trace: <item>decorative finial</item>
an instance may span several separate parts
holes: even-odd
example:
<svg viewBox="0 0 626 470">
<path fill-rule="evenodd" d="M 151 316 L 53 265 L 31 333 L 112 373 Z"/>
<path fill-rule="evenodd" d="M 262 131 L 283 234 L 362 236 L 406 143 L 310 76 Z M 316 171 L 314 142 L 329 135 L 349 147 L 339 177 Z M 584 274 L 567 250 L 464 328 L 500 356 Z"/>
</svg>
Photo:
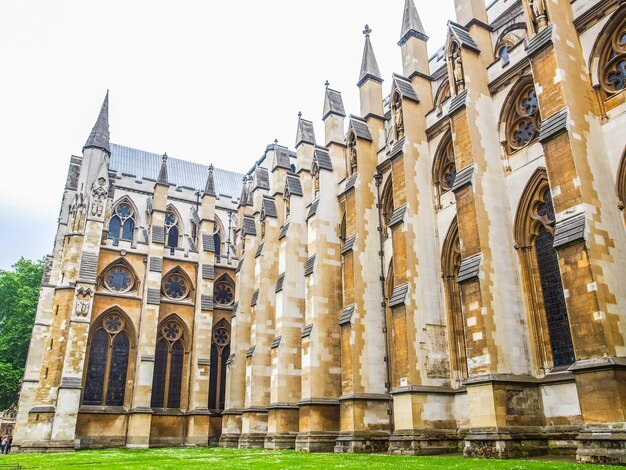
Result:
<svg viewBox="0 0 626 470">
<path fill-rule="evenodd" d="M 327 80 L 326 80 L 324 85 L 325 85 L 326 88 L 329 88 L 330 84 L 331 83 Z"/>
<path fill-rule="evenodd" d="M 209 166 L 209 172 L 213 173 L 212 172 L 214 171 L 214 167 L 212 163 Z"/>
<path fill-rule="evenodd" d="M 275 145 L 278 145 L 278 141 L 279 143 L 278 139 L 275 139 L 274 142 Z"/>
<path fill-rule="evenodd" d="M 302 113 L 300 110 L 298 113 L 298 118 L 301 118 L 302 117 Z"/>
<path fill-rule="evenodd" d="M 366 23 L 363 33 L 368 39 L 371 33 L 372 33 L 372 29 Z"/>
<path fill-rule="evenodd" d="M 164 163 L 168 160 L 168 156 L 167 153 L 164 153 L 162 159 L 162 160 Z"/>
</svg>

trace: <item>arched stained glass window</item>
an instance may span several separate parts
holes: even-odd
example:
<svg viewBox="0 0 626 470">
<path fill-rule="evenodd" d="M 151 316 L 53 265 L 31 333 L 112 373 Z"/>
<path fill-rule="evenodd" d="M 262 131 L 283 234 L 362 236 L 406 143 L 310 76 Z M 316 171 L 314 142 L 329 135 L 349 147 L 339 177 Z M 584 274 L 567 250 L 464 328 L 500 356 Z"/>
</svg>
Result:
<svg viewBox="0 0 626 470">
<path fill-rule="evenodd" d="M 156 349 L 151 404 L 152 408 L 181 408 L 181 402 L 185 356 L 185 350 L 183 340 L 183 328 L 177 320 L 172 319 L 166 321 L 161 325 Z"/>
<path fill-rule="evenodd" d="M 554 238 L 545 226 L 541 226 L 535 241 L 535 251 L 541 284 L 541 288 L 552 352 L 554 366 L 571 365 L 574 361 L 574 353 L 565 299 L 556 250 L 553 248 Z M 555 218 L 552 203 L 551 192 L 547 190 L 544 196 L 544 201 L 537 207 L 537 216 L 544 220 L 554 222 Z"/>
<path fill-rule="evenodd" d="M 182 381 L 184 354 L 184 349 L 181 341 L 178 341 L 173 344 L 171 351 L 170 372 L 168 403 L 168 408 L 179 408 L 180 404 Z"/>
<path fill-rule="evenodd" d="M 211 346 L 209 400 L 208 408 L 214 410 L 220 410 L 224 409 L 225 399 L 226 373 L 226 363 L 230 354 L 230 326 L 227 321 L 222 320 L 214 326 Z"/>
<path fill-rule="evenodd" d="M 506 142 L 510 154 L 527 146 L 536 140 L 539 135 L 541 122 L 541 118 L 539 110 L 539 104 L 532 80 L 527 78 L 517 85 L 517 89 L 513 93 L 508 99 L 504 107 L 505 110 Z"/>
<path fill-rule="evenodd" d="M 545 370 L 555 367 L 571 365 L 575 360 L 575 356 L 568 316 L 567 305 L 562 282 L 557 252 L 554 247 L 555 213 L 547 177 L 545 170 L 538 170 L 533 176 L 524 191 L 516 219 L 515 230 L 515 237 L 525 282 L 528 287 L 525 292 L 529 309 L 531 334 L 536 346 L 533 351 L 538 369 Z"/>
<path fill-rule="evenodd" d="M 616 28 L 612 32 L 609 39 L 604 47 L 604 51 L 600 60 L 600 76 L 601 84 L 608 97 L 626 90 L 626 15 Z"/>
<path fill-rule="evenodd" d="M 124 402 L 131 345 L 126 322 L 119 313 L 114 312 L 107 315 L 96 324 L 96 331 L 91 339 L 88 350 L 89 357 L 82 403 L 86 405 L 99 406 L 123 406 Z"/>
<path fill-rule="evenodd" d="M 176 268 L 164 276 L 162 283 L 162 293 L 171 300 L 183 300 L 189 297 L 190 289 L 188 281 L 179 268 Z"/>
<path fill-rule="evenodd" d="M 128 336 L 124 331 L 113 338 L 111 362 L 107 395 L 107 404 L 110 406 L 123 406 L 127 371 L 127 366 L 129 358 L 130 343 Z"/>
<path fill-rule="evenodd" d="M 109 223 L 109 238 L 111 238 L 117 243 L 120 239 L 129 241 L 133 241 L 135 227 L 134 212 L 131 205 L 127 202 L 122 202 L 116 205 Z"/>
<path fill-rule="evenodd" d="M 172 210 L 167 210 L 165 217 L 166 241 L 166 246 L 170 248 L 178 248 L 179 236 L 178 219 L 176 215 Z"/>
<path fill-rule="evenodd" d="M 234 301 L 235 293 L 235 285 L 228 275 L 224 275 L 215 282 L 214 287 L 214 302 L 219 306 L 223 307 L 232 305 Z"/>
<path fill-rule="evenodd" d="M 137 279 L 127 263 L 122 258 L 109 266 L 100 277 L 100 285 L 111 292 L 119 294 L 127 293 L 137 288 Z"/>
</svg>

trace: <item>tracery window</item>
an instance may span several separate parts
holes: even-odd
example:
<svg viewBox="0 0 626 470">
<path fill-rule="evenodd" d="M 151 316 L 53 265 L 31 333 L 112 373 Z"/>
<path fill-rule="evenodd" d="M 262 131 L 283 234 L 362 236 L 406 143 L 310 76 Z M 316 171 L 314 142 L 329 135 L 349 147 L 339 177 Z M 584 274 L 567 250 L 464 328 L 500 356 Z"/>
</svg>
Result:
<svg viewBox="0 0 626 470">
<path fill-rule="evenodd" d="M 166 212 L 165 219 L 166 241 L 166 246 L 170 248 L 178 248 L 179 235 L 178 218 L 176 214 L 171 209 Z"/>
<path fill-rule="evenodd" d="M 127 293 L 136 289 L 137 285 L 136 277 L 126 262 L 119 260 L 106 269 L 101 277 L 101 286 L 112 292 L 120 294 Z"/>
<path fill-rule="evenodd" d="M 188 280 L 179 269 L 175 269 L 164 276 L 162 283 L 162 293 L 168 298 L 172 300 L 183 300 L 189 297 L 190 292 L 190 288 Z"/>
<path fill-rule="evenodd" d="M 230 354 L 230 326 L 226 320 L 222 320 L 215 325 L 213 329 L 211 349 L 210 370 L 209 400 L 208 409 L 224 410 L 225 400 L 226 372 L 227 367 L 226 364 Z"/>
<path fill-rule="evenodd" d="M 225 274 L 216 281 L 214 285 L 214 302 L 219 306 L 225 307 L 233 305 L 235 294 L 235 284 L 229 276 Z"/>
<path fill-rule="evenodd" d="M 536 342 L 536 359 L 540 367 L 545 369 L 573 364 L 575 358 L 564 292 L 561 277 L 557 253 L 553 246 L 554 238 L 555 215 L 550 190 L 545 172 L 539 170 L 531 180 L 523 196 L 516 222 L 516 242 L 519 248 L 524 277 L 530 287 L 526 293 L 529 302 Z"/>
<path fill-rule="evenodd" d="M 438 197 L 451 190 L 453 186 L 457 171 L 455 161 L 455 157 L 452 139 L 450 134 L 447 134 L 442 141 L 435 156 L 433 171 L 433 181 L 435 185 Z"/>
<path fill-rule="evenodd" d="M 510 97 L 504 108 L 508 110 L 505 118 L 506 128 L 506 142 L 509 153 L 522 149 L 537 139 L 540 130 L 541 118 L 539 110 L 539 104 L 535 90 L 532 82 L 525 81 L 525 84 L 521 85 L 520 89 Z"/>
<path fill-rule="evenodd" d="M 117 243 L 120 239 L 123 240 L 132 241 L 135 228 L 134 211 L 131 205 L 127 202 L 121 202 L 115 206 L 109 225 L 108 237 L 113 239 Z"/>
<path fill-rule="evenodd" d="M 626 88 L 626 15 L 616 29 L 615 28 L 606 44 L 605 49 L 600 58 L 600 81 L 602 86 L 608 97 L 612 96 L 625 90 Z"/>
<path fill-rule="evenodd" d="M 152 387 L 151 408 L 180 408 L 183 382 L 183 371 L 185 359 L 184 330 L 180 322 L 176 319 L 168 319 L 162 323 L 160 327 L 155 354 L 155 362 Z"/>
<path fill-rule="evenodd" d="M 444 241 L 442 252 L 442 270 L 446 303 L 448 330 L 448 336 L 450 345 L 452 378 L 458 383 L 468 377 L 468 372 L 465 333 L 462 306 L 461 292 L 457 279 L 462 257 L 461 253 L 458 223 L 455 217 Z"/>
<path fill-rule="evenodd" d="M 130 356 L 130 334 L 126 320 L 119 312 L 113 312 L 108 314 L 100 321 L 96 325 L 95 331 L 88 346 L 88 356 L 86 377 L 82 405 L 105 406 L 124 406 L 127 373 Z"/>
</svg>

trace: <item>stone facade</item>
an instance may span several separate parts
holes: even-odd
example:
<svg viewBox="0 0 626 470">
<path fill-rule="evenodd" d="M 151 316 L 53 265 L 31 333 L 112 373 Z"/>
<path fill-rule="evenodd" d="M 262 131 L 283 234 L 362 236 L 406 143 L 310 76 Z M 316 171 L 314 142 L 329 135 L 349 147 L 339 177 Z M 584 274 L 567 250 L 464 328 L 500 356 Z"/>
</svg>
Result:
<svg viewBox="0 0 626 470">
<path fill-rule="evenodd" d="M 20 400 L 16 444 L 24 451 L 117 446 L 220 445 L 227 447 L 414 454 L 461 452 L 468 456 L 501 458 L 545 454 L 575 454 L 583 462 L 626 463 L 626 288 L 620 278 L 626 266 L 624 203 L 626 199 L 626 3 L 616 0 L 514 1 L 455 0 L 457 22 L 449 22 L 447 43 L 429 58 L 426 35 L 412 0 L 405 0 L 400 43 L 403 70 L 383 86 L 368 26 L 359 80 L 360 114 L 347 116 L 340 93 L 327 84 L 324 94 L 324 140 L 317 141 L 312 122 L 298 116 L 295 152 L 274 142 L 245 176 L 108 144 L 108 97 L 81 157 L 72 157 L 53 256 L 49 257 Z"/>
</svg>

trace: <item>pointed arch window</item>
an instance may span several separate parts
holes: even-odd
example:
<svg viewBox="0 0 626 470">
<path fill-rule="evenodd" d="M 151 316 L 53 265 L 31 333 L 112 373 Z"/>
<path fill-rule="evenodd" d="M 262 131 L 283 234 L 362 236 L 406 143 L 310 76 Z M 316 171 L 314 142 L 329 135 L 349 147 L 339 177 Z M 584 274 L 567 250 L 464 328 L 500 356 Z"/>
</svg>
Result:
<svg viewBox="0 0 626 470">
<path fill-rule="evenodd" d="M 529 287 L 526 293 L 531 313 L 531 326 L 534 331 L 536 360 L 540 368 L 547 368 L 571 365 L 575 361 L 575 357 L 557 253 L 553 246 L 555 217 L 551 194 L 545 173 L 537 172 L 527 188 L 520 206 L 516 222 L 516 242 L 519 247 L 523 273 Z"/>
<path fill-rule="evenodd" d="M 441 205 L 441 196 L 451 190 L 453 186 L 457 171 L 455 161 L 455 157 L 452 139 L 449 132 L 443 139 L 439 147 L 435 156 L 433 168 L 433 180 L 440 207 Z"/>
<path fill-rule="evenodd" d="M 505 105 L 506 146 L 509 153 L 513 153 L 527 146 L 532 143 L 538 138 L 541 124 L 541 118 L 539 110 L 539 104 L 532 80 L 528 79 L 524 79 L 510 97 Z"/>
<path fill-rule="evenodd" d="M 184 330 L 180 322 L 174 319 L 168 319 L 160 326 L 155 355 L 155 361 L 152 390 L 151 407 L 156 408 L 181 408 L 181 401 L 185 360 Z"/>
<path fill-rule="evenodd" d="M 599 71 L 600 83 L 605 93 L 607 98 L 626 90 L 626 10 L 622 9 L 622 20 L 608 32 L 606 42 L 603 50 L 600 56 Z M 613 24 L 617 23 L 614 20 Z"/>
<path fill-rule="evenodd" d="M 215 282 L 214 287 L 214 301 L 218 306 L 222 307 L 226 307 L 230 306 L 234 303 L 235 293 L 235 283 L 226 273 Z"/>
<path fill-rule="evenodd" d="M 455 218 L 444 241 L 442 252 L 442 276 L 444 287 L 447 315 L 449 345 L 451 354 L 451 365 L 452 379 L 459 383 L 468 377 L 468 373 L 465 330 L 463 317 L 461 291 L 457 280 L 462 258 L 461 254 L 460 241 L 457 219 Z"/>
<path fill-rule="evenodd" d="M 136 290 L 138 286 L 138 282 L 134 273 L 129 264 L 122 259 L 120 259 L 106 268 L 100 279 L 100 285 L 109 291 L 118 294 L 124 294 Z"/>
<path fill-rule="evenodd" d="M 133 239 L 135 228 L 135 214 L 131 205 L 127 202 L 124 201 L 117 204 L 114 209 L 113 214 L 109 222 L 109 226 L 108 237 L 112 239 L 116 244 L 120 240 L 132 241 Z"/>
<path fill-rule="evenodd" d="M 123 316 L 116 311 L 108 314 L 97 324 L 88 346 L 88 352 L 87 369 L 82 404 L 86 405 L 99 406 L 124 406 L 132 336 L 129 331 L 129 326 Z"/>
<path fill-rule="evenodd" d="M 162 282 L 162 294 L 169 299 L 178 301 L 187 299 L 190 295 L 190 283 L 183 271 L 178 268 L 175 268 L 164 276 Z"/>
<path fill-rule="evenodd" d="M 177 248 L 179 240 L 179 229 L 178 218 L 175 212 L 171 209 L 166 212 L 165 218 L 166 240 L 166 246 L 170 248 Z"/>
<path fill-rule="evenodd" d="M 226 320 L 222 320 L 214 326 L 212 337 L 210 367 L 209 403 L 208 408 L 214 410 L 223 410 L 225 403 L 226 369 L 226 363 L 230 354 L 230 326 Z"/>
</svg>

